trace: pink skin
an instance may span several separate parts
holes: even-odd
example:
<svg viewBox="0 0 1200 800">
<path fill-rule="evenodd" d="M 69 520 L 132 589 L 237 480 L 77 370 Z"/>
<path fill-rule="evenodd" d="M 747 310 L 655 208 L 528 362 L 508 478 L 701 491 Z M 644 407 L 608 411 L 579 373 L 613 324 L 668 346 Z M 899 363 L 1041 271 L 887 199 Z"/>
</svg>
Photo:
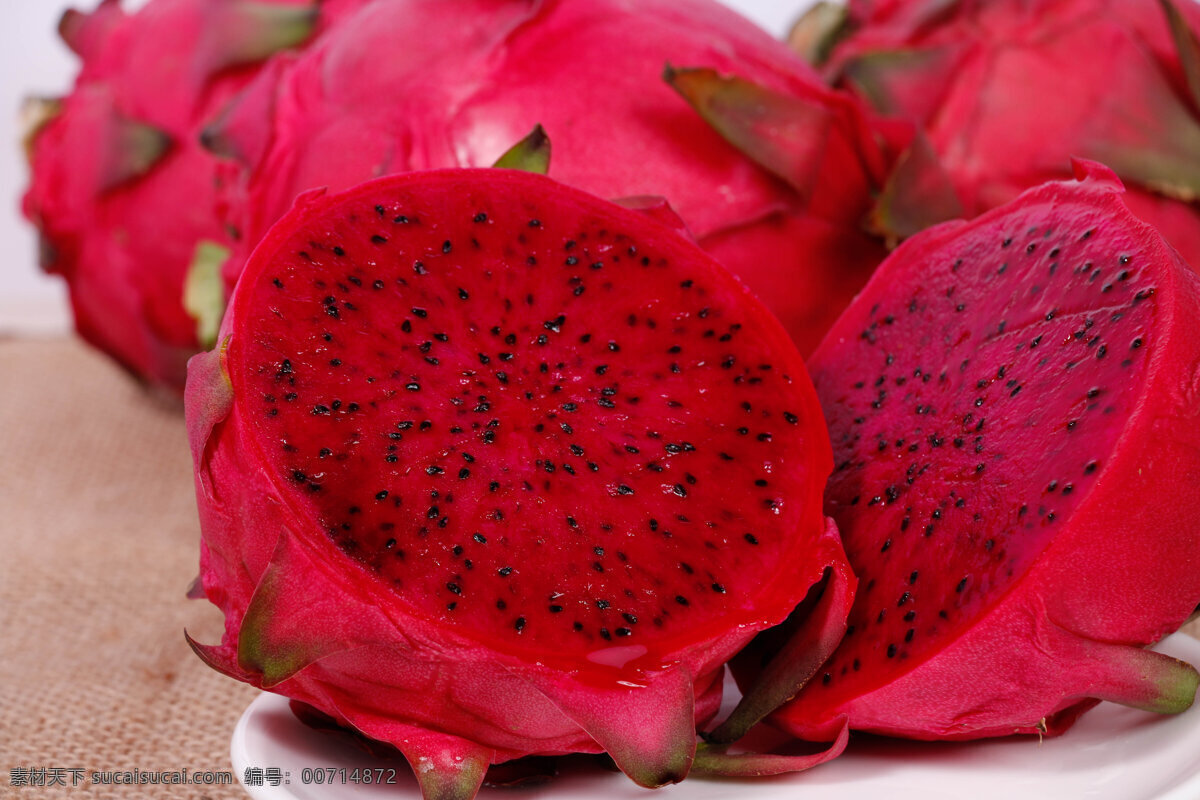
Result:
<svg viewBox="0 0 1200 800">
<path fill-rule="evenodd" d="M 650 787 L 682 779 L 694 759 L 696 727 L 710 720 L 719 701 L 721 666 L 757 632 L 784 619 L 828 569 L 840 583 L 827 617 L 843 620 L 854 586 L 836 534 L 819 510 L 830 455 L 816 398 L 788 336 L 752 294 L 678 232 L 663 209 L 627 210 L 532 174 L 497 169 L 413 173 L 369 182 L 340 195 L 307 194 L 257 248 L 236 289 L 215 351 L 191 360 L 186 403 L 203 537 L 201 576 L 206 595 L 226 614 L 226 636 L 218 646 L 192 645 L 214 669 L 304 702 L 406 754 L 428 797 L 471 798 L 487 765 L 531 754 L 606 751 L 635 781 Z M 767 756 L 749 765 L 715 755 L 701 760 L 718 770 L 769 773 L 816 764 Z M 616 348 L 580 334 L 617 320 Z M 743 397 L 773 434 L 749 437 Z M 441 401 L 462 392 L 464 374 L 476 375 L 465 407 Z M 471 428 L 484 403 L 496 427 Z M 653 432 L 661 428 L 693 446 L 668 445 Z M 685 350 L 668 356 L 663 337 L 678 337 Z M 710 324 L 732 332 L 729 339 L 701 335 Z M 579 253 L 584 267 L 577 281 L 574 266 L 561 253 Z M 428 429 L 402 421 L 413 413 L 433 420 Z M 685 304 L 695 290 L 706 304 L 703 314 Z M 350 422 L 369 435 L 345 445 Z M 725 542 L 710 556 L 705 530 Z M 325 414 L 326 392 L 343 398 Z M 326 294 L 343 304 L 331 315 Z"/>
<path fill-rule="evenodd" d="M 1190 706 L 1198 678 L 1193 667 L 1142 648 L 1177 629 L 1200 602 L 1200 576 L 1192 556 L 1200 544 L 1200 528 L 1189 508 L 1199 461 L 1200 341 L 1192 334 L 1200 313 L 1200 282 L 1154 230 L 1128 212 L 1116 177 L 1100 165 L 1079 162 L 1080 183 L 1049 183 L 969 223 L 947 223 L 910 238 L 886 261 L 810 362 L 835 445 L 835 470 L 826 494 L 826 511 L 836 520 L 862 586 L 848 622 L 853 629 L 817 678 L 771 720 L 801 738 L 827 739 L 838 726 L 921 739 L 968 739 L 1017 733 L 1058 733 L 1099 699 L 1170 714 Z M 927 383 L 913 369 L 933 372 Z"/>
<path fill-rule="evenodd" d="M 948 173 L 968 218 L 1013 199 L 1023 190 L 1047 180 L 1069 177 L 1072 156 L 1099 161 L 1114 169 L 1127 186 L 1129 204 L 1138 215 L 1158 228 L 1190 264 L 1200 263 L 1200 212 L 1193 201 L 1200 186 L 1200 108 L 1186 85 L 1178 52 L 1160 3 L 1140 0 L 984 0 L 897 2 L 893 0 L 860 0 L 850 3 L 851 35 L 837 46 L 826 69 L 830 79 L 872 101 L 883 115 L 913 120 L 927 134 Z M 1194 2 L 1175 2 L 1193 31 L 1200 31 L 1200 11 Z"/>
<path fill-rule="evenodd" d="M 210 0 L 155 0 L 136 14 L 126 14 L 115 0 L 107 0 L 91 13 L 67 12 L 60 30 L 82 62 L 74 90 L 63 101 L 62 110 L 40 130 L 33 141 L 30 185 L 24 199 L 24 214 L 38 227 L 44 241 L 44 268 L 67 279 L 77 330 L 90 343 L 109 354 L 137 377 L 182 391 L 187 358 L 199 349 L 195 321 L 183 308 L 183 284 L 199 241 L 233 245 L 217 216 L 213 158 L 196 139 L 202 127 L 257 73 L 262 61 L 230 63 L 228 26 L 241 24 L 229 14 L 235 3 Z M 159 131 L 163 139 L 139 169 L 130 171 L 119 146 L 122 125 L 132 121 Z M 362 2 L 326 3 L 318 28 Z M 305 7 L 303 0 L 273 0 L 277 6 Z"/>
<path fill-rule="evenodd" d="M 242 232 L 242 246 L 228 264 L 226 276 L 232 284 L 254 244 L 302 191 L 324 185 L 335 191 L 380 174 L 449 166 L 487 166 L 540 122 L 554 143 L 550 176 L 606 198 L 651 194 L 667 197 L 702 245 L 749 284 L 778 316 L 803 353 L 809 352 L 883 255 L 882 247 L 861 232 L 860 223 L 882 171 L 881 156 L 854 102 L 823 87 L 810 69 L 752 24 L 708 0 L 603 0 L 593 3 L 456 1 L 436 4 L 401 0 L 372 5 L 288 69 L 276 87 L 257 86 L 258 97 L 273 93 L 273 102 L 252 104 L 221 133 L 243 147 L 243 164 L 225 170 L 227 220 Z M 666 62 L 679 67 L 700 66 L 743 75 L 836 116 L 829 147 L 813 157 L 830 156 L 830 171 L 805 198 L 737 152 L 660 79 Z"/>
</svg>

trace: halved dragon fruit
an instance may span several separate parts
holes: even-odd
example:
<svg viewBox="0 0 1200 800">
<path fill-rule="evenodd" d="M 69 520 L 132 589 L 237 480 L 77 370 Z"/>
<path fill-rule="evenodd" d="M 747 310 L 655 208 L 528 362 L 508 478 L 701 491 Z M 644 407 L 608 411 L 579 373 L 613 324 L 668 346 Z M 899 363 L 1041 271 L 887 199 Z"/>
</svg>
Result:
<svg viewBox="0 0 1200 800">
<path fill-rule="evenodd" d="M 781 622 L 822 579 L 826 597 L 801 640 L 818 642 L 818 664 L 839 639 L 854 586 L 836 532 L 823 518 L 820 498 L 832 461 L 819 405 L 795 346 L 760 302 L 676 229 L 661 204 L 645 213 L 607 203 L 538 175 L 503 169 L 409 173 L 376 180 L 337 195 L 309 194 L 265 237 L 241 276 L 215 350 L 191 361 L 186 401 L 203 534 L 202 589 L 227 616 L 224 642 L 194 648 L 210 665 L 238 679 L 287 695 L 405 753 L 429 798 L 470 798 L 488 765 L 532 754 L 605 751 L 638 783 L 651 787 L 683 778 L 693 760 L 696 727 L 716 713 L 724 662 L 758 631 Z"/>
<path fill-rule="evenodd" d="M 276 51 L 299 45 L 363 0 L 329 0 L 320 7 L 307 0 L 154 0 L 135 14 L 126 14 L 118 0 L 103 0 L 91 14 L 68 10 L 61 19 L 60 34 L 83 63 L 73 92 L 63 99 L 32 102 L 28 146 L 33 178 L 24 200 L 24 213 L 37 226 L 42 238 L 42 267 L 67 279 L 77 332 L 137 376 L 182 390 L 187 357 L 211 345 L 225 300 L 218 270 L 233 242 L 217 217 L 213 157 L 200 146 L 196 134 Z"/>
<path fill-rule="evenodd" d="M 824 86 L 815 72 L 762 30 L 712 0 L 440 0 L 392 0 L 372 3 L 280 73 L 264 75 L 243 94 L 244 101 L 209 130 L 209 146 L 238 160 L 222 170 L 228 219 L 243 237 L 226 270 L 231 285 L 259 238 L 304 190 L 325 186 L 338 190 L 383 174 L 431 168 L 491 165 L 508 145 L 540 122 L 557 145 L 551 177 L 606 198 L 650 194 L 667 197 L 704 248 L 749 284 L 779 318 L 804 354 L 810 352 L 884 255 L 882 244 L 862 231 L 861 222 L 886 171 L 883 156 L 856 100 Z M 770 162 L 757 164 L 721 138 L 734 127 L 767 124 L 791 137 L 790 171 L 780 179 Z M 764 102 L 724 90 L 730 75 L 743 76 L 796 106 L 785 120 L 763 120 Z M 660 78 L 669 61 L 674 85 L 705 113 L 702 118 Z"/>
<path fill-rule="evenodd" d="M 1057 734 L 1100 699 L 1169 714 L 1192 704 L 1198 677 L 1192 666 L 1143 648 L 1178 628 L 1200 602 L 1200 528 L 1191 501 L 1200 465 L 1200 282 L 1156 232 L 1129 213 L 1116 176 L 1099 165 L 1077 162 L 1079 182 L 1049 183 L 969 223 L 948 224 L 911 238 L 888 259 L 820 347 L 809 364 L 828 419 L 836 462 L 825 500 L 861 583 L 843 643 L 804 690 L 772 719 L 801 738 L 822 739 L 843 727 L 923 739 L 964 739 L 1020 733 Z"/>
</svg>

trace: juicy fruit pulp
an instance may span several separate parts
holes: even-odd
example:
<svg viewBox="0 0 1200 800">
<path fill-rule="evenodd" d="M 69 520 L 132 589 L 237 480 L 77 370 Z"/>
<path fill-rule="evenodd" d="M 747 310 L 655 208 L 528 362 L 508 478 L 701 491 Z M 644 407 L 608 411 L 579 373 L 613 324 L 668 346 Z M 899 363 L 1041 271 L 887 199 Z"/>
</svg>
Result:
<svg viewBox="0 0 1200 800">
<path fill-rule="evenodd" d="M 607 750 L 633 778 L 649 786 L 681 778 L 690 763 L 696 725 L 714 713 L 721 665 L 757 631 L 783 620 L 827 570 L 850 582 L 835 532 L 826 529 L 819 498 L 831 463 L 821 413 L 803 364 L 781 327 L 746 290 L 672 227 L 530 174 L 506 170 L 455 170 L 383 178 L 337 196 L 308 196 L 262 243 L 239 283 L 215 353 L 194 360 L 187 402 L 204 534 L 203 585 L 228 618 L 225 643 L 198 651 L 223 671 L 301 700 L 421 760 L 430 734 L 473 763 L 494 763 L 533 753 Z"/>
<path fill-rule="evenodd" d="M 760 543 L 754 533 L 779 527 L 774 519 L 797 499 L 803 513 L 810 442 L 780 433 L 780 425 L 799 425 L 789 372 L 775 369 L 773 346 L 726 309 L 710 307 L 711 289 L 695 285 L 657 253 L 641 254 L 636 240 L 595 227 L 549 230 L 531 205 L 519 243 L 508 240 L 520 207 L 473 214 L 466 236 L 446 238 L 445 223 L 427 224 L 402 201 L 384 204 L 366 231 L 354 211 L 295 252 L 275 259 L 270 279 L 259 284 L 242 323 L 259 335 L 230 342 L 229 369 L 249 378 L 243 390 L 259 399 L 259 434 L 281 445 L 266 455 L 277 475 L 306 491 L 312 511 L 335 544 L 389 584 L 410 610 L 498 641 L 559 648 L 563 639 L 598 649 L 617 639 L 638 646 L 687 634 L 692 616 L 733 616 L 755 590 L 758 575 L 782 555 L 782 541 Z M 608 273 L 624 259 L 639 265 L 639 294 L 620 293 Z M 671 593 L 645 590 L 649 570 L 670 563 L 680 576 Z M 697 571 L 688 561 L 702 549 L 722 551 L 721 560 Z M 723 371 L 733 389 L 714 397 L 705 374 Z M 753 501 L 746 510 L 725 508 L 726 493 L 743 494 Z M 486 253 L 462 264 L 455 247 Z M 512 261 L 522 261 L 534 275 L 510 274 Z M 640 354 L 633 366 L 617 355 L 626 349 Z M 479 195 L 480 207 L 496 208 L 496 199 Z M 533 542 L 513 542 L 524 531 L 536 532 Z M 774 394 L 779 406 L 759 405 Z"/>
<path fill-rule="evenodd" d="M 843 717 L 852 728 L 923 738 L 961 738 L 1059 730 L 1098 698 L 1159 711 L 1179 711 L 1191 704 L 1198 676 L 1188 665 L 1141 649 L 1180 626 L 1200 600 L 1200 575 L 1192 562 L 1200 531 L 1185 499 L 1200 468 L 1196 417 L 1200 348 L 1192 331 L 1200 313 L 1200 286 L 1171 249 L 1124 208 L 1115 176 L 1097 165 L 1079 165 L 1088 174 L 1081 184 L 1048 184 L 969 224 L 946 225 L 913 238 L 891 256 L 820 347 L 810 366 L 828 418 L 836 460 L 825 505 L 842 532 L 849 559 L 861 582 L 844 642 L 797 699 L 775 715 L 780 724 L 804 737 Z"/>
</svg>

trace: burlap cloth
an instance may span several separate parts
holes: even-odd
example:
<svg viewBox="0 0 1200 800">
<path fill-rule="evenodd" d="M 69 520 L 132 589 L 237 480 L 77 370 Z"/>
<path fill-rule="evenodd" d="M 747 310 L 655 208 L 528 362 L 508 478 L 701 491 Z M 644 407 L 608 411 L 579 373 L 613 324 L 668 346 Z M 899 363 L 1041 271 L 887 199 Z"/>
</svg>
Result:
<svg viewBox="0 0 1200 800">
<path fill-rule="evenodd" d="M 0 341 L 0 771 L 0 797 L 36 800 L 61 797 L 122 798 L 247 798 L 241 787 L 147 786 L 12 787 L 9 782 L 13 768 L 77 768 L 86 771 L 231 770 L 228 745 L 234 724 L 256 691 L 211 671 L 192 654 L 182 638 L 185 627 L 202 641 L 215 642 L 220 637 L 221 617 L 207 602 L 186 600 L 183 594 L 197 570 L 198 533 L 186 436 L 179 404 L 151 397 L 106 361 L 74 342 Z M 1200 630 L 1194 622 L 1187 630 L 1195 636 Z"/>
<path fill-rule="evenodd" d="M 182 638 L 185 627 L 203 642 L 219 640 L 221 616 L 208 602 L 185 600 L 184 592 L 197 572 L 198 532 L 188 450 L 180 405 L 152 398 L 105 360 L 76 343 L 0 340 L 0 797 L 45 800 L 58 797 L 246 799 L 240 786 L 81 786 L 69 788 L 11 787 L 12 768 L 80 768 L 86 771 L 230 771 L 229 746 L 233 726 L 257 691 L 212 671 L 196 658 Z"/>
</svg>

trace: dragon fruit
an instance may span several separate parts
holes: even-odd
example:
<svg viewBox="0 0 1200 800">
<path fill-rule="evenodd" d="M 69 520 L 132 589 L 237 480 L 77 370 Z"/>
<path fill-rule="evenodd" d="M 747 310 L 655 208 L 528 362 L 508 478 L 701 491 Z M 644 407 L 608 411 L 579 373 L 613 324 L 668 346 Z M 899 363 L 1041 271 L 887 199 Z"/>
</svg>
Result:
<svg viewBox="0 0 1200 800">
<path fill-rule="evenodd" d="M 776 724 L 803 738 L 824 739 L 842 727 L 923 739 L 964 739 L 1020 733 L 1057 734 L 1100 699 L 1167 714 L 1190 706 L 1199 680 L 1192 666 L 1143 648 L 1181 626 L 1200 601 L 1200 526 L 1189 504 L 1200 469 L 1200 342 L 1194 334 L 1200 315 L 1200 282 L 1154 229 L 1136 219 L 1124 205 L 1116 175 L 1092 162 L 1076 162 L 1080 182 L 1047 183 L 968 223 L 946 224 L 909 239 L 887 260 L 819 347 L 809 365 L 831 429 L 835 466 L 826 494 L 826 512 L 836 520 L 860 584 L 844 641 L 816 678 L 772 717 Z"/>
<path fill-rule="evenodd" d="M 531 173 L 508 169 L 462 169 L 390 175 L 337 194 L 307 193 L 259 245 L 237 284 L 214 351 L 192 359 L 185 401 L 203 535 L 202 590 L 226 615 L 226 635 L 218 646 L 193 645 L 203 660 L 224 673 L 308 704 L 334 720 L 399 749 L 412 763 L 427 798 L 472 798 L 487 765 L 534 754 L 605 751 L 638 784 L 655 786 L 683 778 L 694 756 L 696 728 L 716 713 L 724 662 L 756 633 L 787 618 L 815 583 L 824 588 L 803 635 L 819 664 L 840 639 L 854 586 L 836 531 L 821 515 L 821 494 L 832 463 L 820 408 L 799 355 L 780 325 L 746 289 L 683 235 L 662 203 L 639 201 L 644 211 L 620 207 Z"/>
<path fill-rule="evenodd" d="M 828 3 L 816 7 L 797 27 L 792 42 L 815 61 L 824 58 L 828 79 L 862 97 L 881 114 L 909 120 L 922 132 L 918 146 L 931 148 L 933 159 L 924 159 L 889 191 L 903 199 L 874 215 L 877 227 L 900 237 L 919 226 L 965 214 L 970 217 L 1013 199 L 1023 190 L 1053 178 L 1069 178 L 1072 156 L 1099 161 L 1114 169 L 1127 186 L 1126 202 L 1138 216 L 1157 227 L 1190 264 L 1200 264 L 1200 169 L 1200 42 L 1200 6 L 1189 0 L 998 0 L 852 0 L 842 13 Z M 906 200 L 906 181 L 944 182 L 957 201 L 927 205 Z"/>
<path fill-rule="evenodd" d="M 225 271 L 231 285 L 256 242 L 302 190 L 324 186 L 338 190 L 379 175 L 419 169 L 491 165 L 507 145 L 541 123 L 556 143 L 553 178 L 606 198 L 651 194 L 667 197 L 703 247 L 747 282 L 778 316 L 803 352 L 809 352 L 884 255 L 882 245 L 859 226 L 885 170 L 882 154 L 854 98 L 825 88 L 816 73 L 763 31 L 710 0 L 507 0 L 388 1 L 372 3 L 295 62 L 246 89 L 243 102 L 209 130 L 209 145 L 238 163 L 222 166 L 226 218 L 243 236 Z M 772 94 L 794 99 L 803 110 L 785 123 L 804 155 L 797 178 L 785 180 L 742 155 L 660 79 L 667 61 L 681 68 L 668 73 L 694 103 L 716 96 L 733 101 L 704 108 L 709 119 L 728 126 L 755 123 L 761 103 L 722 90 L 726 73 L 744 74 Z"/>
<path fill-rule="evenodd" d="M 258 71 L 263 60 L 280 49 L 296 46 L 362 0 L 334 0 L 321 7 L 299 0 L 154 0 L 134 15 L 125 13 L 117 0 L 103 0 L 90 15 L 68 10 L 62 17 L 59 33 L 83 63 L 73 92 L 63 99 L 35 101 L 28 145 L 33 178 L 24 200 L 24 213 L 41 231 L 43 268 L 67 279 L 77 331 L 85 339 L 114 358 L 136 376 L 182 390 L 186 359 L 211 341 L 224 301 L 217 271 L 232 243 L 217 217 L 212 156 L 195 141 L 200 128 Z M 186 278 L 193 263 L 197 269 L 185 301 Z"/>
</svg>

